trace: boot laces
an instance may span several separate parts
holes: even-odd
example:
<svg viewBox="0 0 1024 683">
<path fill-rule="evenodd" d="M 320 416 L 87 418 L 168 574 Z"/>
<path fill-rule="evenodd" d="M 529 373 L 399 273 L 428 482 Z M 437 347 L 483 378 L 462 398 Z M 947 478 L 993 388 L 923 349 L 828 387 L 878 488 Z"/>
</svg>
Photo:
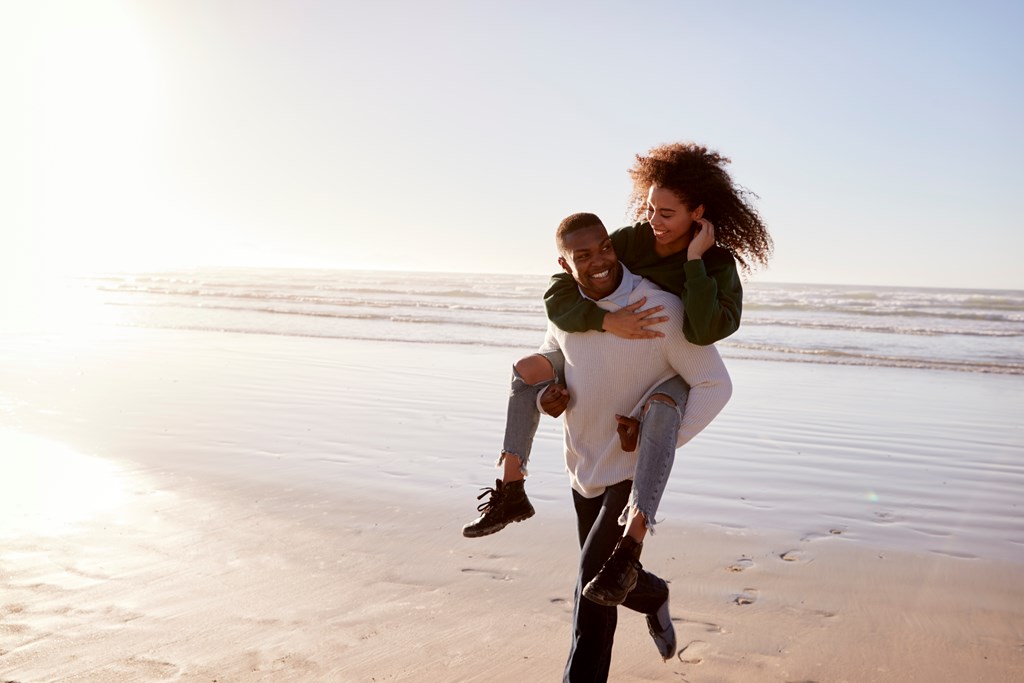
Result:
<svg viewBox="0 0 1024 683">
<path fill-rule="evenodd" d="M 477 509 L 480 513 L 485 513 L 495 508 L 500 505 L 504 497 L 504 493 L 501 489 L 500 484 L 498 489 L 488 487 L 481 489 L 482 493 L 476 497 L 479 500 L 489 495 L 491 497 L 479 505 Z"/>
</svg>

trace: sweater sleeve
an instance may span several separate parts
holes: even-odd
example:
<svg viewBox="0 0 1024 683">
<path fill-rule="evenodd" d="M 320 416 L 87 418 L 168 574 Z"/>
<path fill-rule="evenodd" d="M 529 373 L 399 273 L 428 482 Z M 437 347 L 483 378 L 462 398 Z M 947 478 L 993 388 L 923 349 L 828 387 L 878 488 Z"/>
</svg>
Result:
<svg viewBox="0 0 1024 683">
<path fill-rule="evenodd" d="M 690 260 L 683 265 L 686 278 L 682 297 L 685 309 L 683 331 L 687 340 L 697 345 L 710 345 L 734 333 L 739 327 L 742 308 L 742 286 L 733 256 L 723 249 L 710 258 Z"/>
<path fill-rule="evenodd" d="M 691 386 L 677 436 L 677 448 L 681 447 L 704 429 L 720 412 L 732 396 L 732 383 L 727 370 L 715 346 L 699 346 L 691 344 L 681 338 L 678 331 L 674 330 L 661 340 L 661 346 L 670 366 Z"/>
</svg>

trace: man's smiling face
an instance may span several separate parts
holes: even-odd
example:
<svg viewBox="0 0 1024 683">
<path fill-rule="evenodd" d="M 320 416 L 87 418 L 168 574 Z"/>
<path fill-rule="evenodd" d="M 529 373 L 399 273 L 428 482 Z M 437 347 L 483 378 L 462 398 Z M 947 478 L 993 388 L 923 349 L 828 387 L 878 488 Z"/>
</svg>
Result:
<svg viewBox="0 0 1024 683">
<path fill-rule="evenodd" d="M 578 229 L 562 237 L 560 265 L 571 274 L 586 295 L 595 300 L 601 299 L 613 293 L 621 282 L 622 269 L 607 233 L 603 226 L 596 225 Z"/>
</svg>

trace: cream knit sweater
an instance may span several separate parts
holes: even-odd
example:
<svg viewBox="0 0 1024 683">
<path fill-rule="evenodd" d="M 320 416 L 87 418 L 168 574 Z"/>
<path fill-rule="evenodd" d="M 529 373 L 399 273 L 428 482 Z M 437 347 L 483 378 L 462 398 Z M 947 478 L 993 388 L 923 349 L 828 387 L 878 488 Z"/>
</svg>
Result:
<svg viewBox="0 0 1024 683">
<path fill-rule="evenodd" d="M 566 467 L 573 489 L 588 499 L 601 495 L 606 487 L 633 478 L 639 451 L 628 453 L 621 449 L 616 431 L 615 414 L 629 415 L 639 418 L 644 403 L 657 385 L 676 374 L 682 377 L 691 387 L 678 434 L 677 448 L 689 441 L 708 425 L 723 408 L 731 396 L 731 380 L 715 346 L 697 346 L 687 341 L 682 332 L 683 305 L 678 297 L 659 289 L 652 282 L 631 273 L 623 267 L 623 281 L 615 293 L 595 303 L 607 310 L 613 311 L 647 296 L 645 308 L 660 304 L 669 320 L 656 327 L 666 336 L 648 340 L 628 340 L 600 331 L 566 333 L 550 323 L 541 352 L 560 348 L 566 359 L 565 376 L 571 399 L 564 414 L 564 437 Z"/>
</svg>

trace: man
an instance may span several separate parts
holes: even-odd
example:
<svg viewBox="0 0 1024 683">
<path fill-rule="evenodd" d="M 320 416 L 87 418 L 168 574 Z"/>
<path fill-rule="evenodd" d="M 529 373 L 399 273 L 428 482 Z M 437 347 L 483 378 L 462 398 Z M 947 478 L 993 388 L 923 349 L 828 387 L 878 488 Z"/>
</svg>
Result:
<svg viewBox="0 0 1024 683">
<path fill-rule="evenodd" d="M 675 636 L 668 611 L 668 588 L 664 581 L 643 569 L 639 562 L 639 545 L 623 534 L 620 518 L 629 501 L 638 452 L 623 451 L 615 415 L 638 415 L 649 403 L 651 388 L 678 374 L 692 387 L 679 427 L 677 447 L 695 436 L 722 410 L 732 391 L 728 376 L 715 347 L 700 347 L 686 341 L 682 332 L 682 305 L 679 299 L 626 270 L 618 261 L 605 227 L 594 214 L 575 214 L 563 220 L 555 234 L 560 266 L 572 275 L 583 294 L 610 312 L 646 298 L 649 305 L 662 305 L 669 320 L 664 338 L 640 341 L 628 340 L 599 332 L 567 333 L 550 324 L 540 354 L 558 350 L 565 358 L 564 379 L 569 391 L 552 384 L 542 391 L 539 402 L 544 411 L 555 414 L 565 407 L 565 460 L 572 487 L 581 548 L 580 569 L 575 593 L 573 642 L 564 675 L 565 681 L 600 681 L 607 680 L 618 608 L 583 598 L 584 589 L 598 573 L 614 572 L 623 583 L 634 584 L 620 603 L 647 616 L 648 626 L 664 658 L 675 653 Z M 508 490 L 499 483 L 490 501 L 482 506 L 483 516 L 463 529 L 466 536 L 483 535 L 475 530 L 486 527 L 486 531 L 533 513 L 520 487 Z"/>
</svg>

